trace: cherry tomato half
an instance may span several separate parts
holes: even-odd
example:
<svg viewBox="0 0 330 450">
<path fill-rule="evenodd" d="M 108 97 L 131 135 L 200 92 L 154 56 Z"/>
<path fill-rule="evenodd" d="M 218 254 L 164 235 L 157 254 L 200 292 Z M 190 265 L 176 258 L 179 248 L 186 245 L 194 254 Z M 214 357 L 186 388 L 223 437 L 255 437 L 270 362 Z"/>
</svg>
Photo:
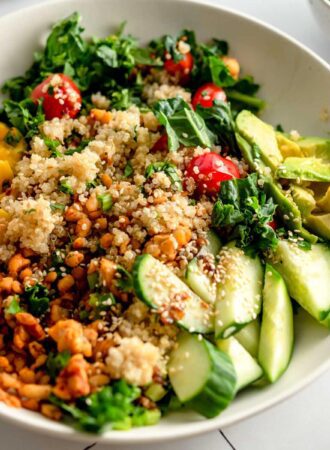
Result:
<svg viewBox="0 0 330 450">
<path fill-rule="evenodd" d="M 74 82 L 67 76 L 63 74 L 53 74 L 48 77 L 33 90 L 31 96 L 32 100 L 36 101 L 43 98 L 43 108 L 47 120 L 55 118 L 61 118 L 66 115 L 74 119 L 81 109 L 82 100 L 80 91 Z"/>
<path fill-rule="evenodd" d="M 180 76 L 181 81 L 186 80 L 189 76 L 189 75 L 192 70 L 194 62 L 193 58 L 190 52 L 185 54 L 184 54 L 182 59 L 176 63 L 173 58 L 167 59 L 168 53 L 165 57 L 164 67 L 167 72 L 171 75 L 175 75 L 178 73 Z"/>
<path fill-rule="evenodd" d="M 151 152 L 163 151 L 168 150 L 168 138 L 167 134 L 163 134 L 155 143 L 151 149 Z"/>
<path fill-rule="evenodd" d="M 186 170 L 187 178 L 193 178 L 196 184 L 199 193 L 205 193 L 211 195 L 217 193 L 220 189 L 221 182 L 233 178 L 240 178 L 240 174 L 237 165 L 230 160 L 225 158 L 214 152 L 210 152 L 196 157 L 191 160 Z"/>
<path fill-rule="evenodd" d="M 214 100 L 226 101 L 227 98 L 224 90 L 213 83 L 206 83 L 197 89 L 197 90 L 193 97 L 192 101 L 192 105 L 195 110 L 198 104 L 205 108 L 209 108 L 213 106 Z"/>
<path fill-rule="evenodd" d="M 274 230 L 276 230 L 278 226 L 278 225 L 275 219 L 274 219 L 266 224 L 268 224 L 268 226 L 269 226 Z"/>
</svg>

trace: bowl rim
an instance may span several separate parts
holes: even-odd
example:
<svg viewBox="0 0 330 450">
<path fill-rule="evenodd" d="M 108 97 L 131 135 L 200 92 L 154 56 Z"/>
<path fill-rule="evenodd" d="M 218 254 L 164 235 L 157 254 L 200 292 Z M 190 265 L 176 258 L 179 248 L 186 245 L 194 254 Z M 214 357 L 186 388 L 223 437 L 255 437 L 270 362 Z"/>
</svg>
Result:
<svg viewBox="0 0 330 450">
<path fill-rule="evenodd" d="M 167 430 L 157 430 L 157 434 L 137 435 L 132 432 L 109 432 L 102 435 L 90 434 L 74 430 L 70 427 L 63 428 L 63 432 L 59 436 L 59 431 L 47 426 L 47 422 L 42 425 L 31 416 L 28 420 L 16 416 L 13 409 L 4 404 L 0 405 L 0 420 L 34 432 L 68 440 L 89 443 L 94 440 L 101 444 L 112 443 L 119 445 L 142 444 L 171 441 L 200 435 L 226 426 L 233 425 L 243 420 L 254 416 L 288 399 L 330 369 L 330 354 L 329 358 L 290 388 L 278 394 L 271 399 L 262 400 L 257 406 L 253 406 L 235 414 L 234 417 L 222 419 L 221 415 L 213 419 L 199 422 L 188 422 L 175 430 L 169 435 Z M 290 42 L 323 66 L 330 73 L 330 65 L 314 51 L 309 48 L 287 33 L 264 21 L 244 12 L 212 2 L 212 0 L 151 0 L 160 3 L 184 3 L 201 5 L 216 11 L 223 11 L 253 24 L 261 28 L 268 30 L 277 36 Z M 0 24 L 3 20 L 12 19 L 22 14 L 41 11 L 49 6 L 64 3 L 68 0 L 49 0 L 20 8 L 15 11 L 0 16 Z M 81 3 L 87 3 L 91 0 L 80 0 Z"/>
</svg>

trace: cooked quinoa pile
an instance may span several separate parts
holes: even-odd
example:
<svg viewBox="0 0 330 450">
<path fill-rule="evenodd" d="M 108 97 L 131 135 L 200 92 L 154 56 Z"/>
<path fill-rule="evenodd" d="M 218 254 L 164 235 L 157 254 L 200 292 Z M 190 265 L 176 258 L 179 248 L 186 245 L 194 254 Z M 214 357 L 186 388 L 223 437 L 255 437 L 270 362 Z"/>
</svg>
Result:
<svg viewBox="0 0 330 450">
<path fill-rule="evenodd" d="M 10 99 L 4 102 L 0 135 L 0 400 L 11 406 L 37 411 L 54 420 L 73 416 L 81 429 L 97 432 L 108 427 L 119 429 L 156 423 L 161 414 L 180 405 L 169 381 L 169 360 L 182 327 L 192 333 L 199 332 L 194 323 L 205 310 L 206 322 L 223 323 L 210 306 L 183 283 L 190 262 L 195 261 L 209 283 L 209 296 L 215 297 L 218 283 L 231 277 L 231 265 L 245 254 L 241 248 L 236 255 L 225 247 L 216 258 L 209 248 L 209 228 L 221 229 L 239 242 L 239 247 L 273 251 L 277 237 L 270 223 L 277 207 L 259 193 L 262 183 L 248 176 L 248 166 L 239 152 L 234 132 L 233 116 L 246 107 L 256 113 L 263 103 L 254 95 L 258 87 L 251 77 L 240 78 L 239 62 L 227 55 L 228 45 L 215 39 L 210 45 L 196 43 L 192 33 L 185 30 L 176 37 L 166 36 L 152 42 L 148 48 L 139 48 L 132 37 L 118 34 L 88 43 L 82 37 L 76 13 L 54 27 L 44 51 L 25 75 L 9 81 L 4 88 Z M 250 225 L 230 225 L 219 212 L 219 183 L 234 177 L 243 181 L 263 207 L 262 213 L 251 213 Z M 151 305 L 139 291 L 137 269 L 143 255 L 151 255 L 156 261 L 149 274 L 154 300 Z M 185 325 L 188 301 L 195 301 L 197 310 L 190 326 Z M 67 36 L 69 44 L 58 44 L 60 36 Z M 201 161 L 209 161 L 206 176 Z M 259 311 L 255 307 L 250 318 L 255 319 Z M 241 208 L 250 208 L 243 198 Z M 160 277 L 158 267 L 167 267 Z"/>
</svg>

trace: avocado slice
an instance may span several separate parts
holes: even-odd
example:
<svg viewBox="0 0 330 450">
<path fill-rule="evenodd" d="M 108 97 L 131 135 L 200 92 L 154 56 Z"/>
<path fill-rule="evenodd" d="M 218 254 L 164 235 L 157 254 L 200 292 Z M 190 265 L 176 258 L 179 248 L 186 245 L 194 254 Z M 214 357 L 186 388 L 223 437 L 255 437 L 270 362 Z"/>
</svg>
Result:
<svg viewBox="0 0 330 450">
<path fill-rule="evenodd" d="M 321 210 L 325 212 L 330 213 L 330 186 L 329 186 L 326 192 L 321 198 L 317 200 L 317 205 Z"/>
<path fill-rule="evenodd" d="M 306 221 L 306 226 L 313 232 L 314 232 L 323 238 L 327 240 L 330 240 L 330 213 L 327 213 L 323 214 L 312 214 L 307 217 L 305 223 Z"/>
<path fill-rule="evenodd" d="M 330 139 L 318 137 L 304 137 L 299 139 L 298 139 L 297 143 L 302 151 L 303 152 L 303 156 L 308 157 L 315 157 L 330 161 Z"/>
<path fill-rule="evenodd" d="M 303 218 L 308 217 L 316 206 L 316 202 L 314 198 L 313 193 L 310 189 L 304 188 L 295 184 L 293 184 L 291 188 L 291 193 L 294 201 L 298 207 L 300 211 Z"/>
<path fill-rule="evenodd" d="M 236 122 L 237 129 L 240 135 L 252 146 L 256 146 L 260 152 L 260 156 L 266 165 L 275 171 L 276 169 L 283 160 L 282 155 L 278 147 L 275 131 L 272 126 L 260 120 L 259 118 L 249 111 L 243 110 L 237 115 Z"/>
<path fill-rule="evenodd" d="M 308 231 L 303 227 L 301 214 L 299 209 L 293 200 L 290 193 L 284 191 L 279 183 L 272 178 L 270 168 L 266 166 L 260 158 L 260 151 L 255 151 L 255 147 L 250 145 L 239 133 L 236 133 L 237 142 L 244 158 L 251 169 L 259 173 L 261 179 L 264 184 L 264 188 L 267 194 L 273 197 L 274 201 L 278 206 L 277 211 L 290 230 L 300 230 L 300 236 L 312 243 L 317 242 L 317 237 Z"/>
<path fill-rule="evenodd" d="M 297 157 L 303 157 L 304 155 L 301 149 L 298 144 L 294 141 L 290 139 L 282 133 L 278 132 L 276 132 L 276 137 L 278 146 L 283 158 L 292 157 L 290 156 Z"/>
<path fill-rule="evenodd" d="M 292 179 L 299 179 L 305 181 L 313 181 L 330 182 L 330 162 L 328 163 L 320 159 L 313 157 L 306 157 L 302 158 L 298 157 L 288 157 L 278 168 L 275 175 L 279 178 Z"/>
</svg>

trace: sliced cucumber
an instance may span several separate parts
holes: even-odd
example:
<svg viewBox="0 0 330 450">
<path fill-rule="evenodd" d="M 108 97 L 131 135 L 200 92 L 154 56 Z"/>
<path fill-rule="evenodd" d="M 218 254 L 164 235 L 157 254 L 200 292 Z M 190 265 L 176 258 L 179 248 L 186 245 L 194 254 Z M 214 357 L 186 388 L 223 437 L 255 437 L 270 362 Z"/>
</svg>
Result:
<svg viewBox="0 0 330 450">
<path fill-rule="evenodd" d="M 157 383 L 152 383 L 146 390 L 144 394 L 153 401 L 156 402 L 160 401 L 167 393 L 167 390 L 161 385 Z"/>
<path fill-rule="evenodd" d="M 220 240 L 215 231 L 209 230 L 207 234 L 207 243 L 201 250 L 198 256 L 191 260 L 188 265 L 185 276 L 186 281 L 189 287 L 199 296 L 208 303 L 214 303 L 216 298 L 216 283 L 203 271 L 203 264 L 205 264 L 207 259 L 213 258 L 218 255 L 222 245 Z M 215 260 L 210 262 L 215 263 Z"/>
<path fill-rule="evenodd" d="M 263 292 L 263 307 L 260 337 L 259 353 L 258 358 L 261 365 L 269 381 L 274 382 L 281 376 L 288 366 L 292 354 L 294 338 L 293 321 L 293 314 L 291 302 L 285 283 L 282 277 L 271 265 L 267 264 L 265 271 L 265 282 Z"/>
<path fill-rule="evenodd" d="M 260 328 L 260 324 L 258 319 L 251 322 L 245 326 L 238 332 L 235 335 L 235 337 L 242 346 L 250 353 L 252 357 L 257 358 L 258 352 L 259 342 Z"/>
<path fill-rule="evenodd" d="M 197 336 L 186 333 L 183 333 L 179 338 L 177 348 L 172 352 L 169 363 L 169 377 L 173 388 L 180 401 L 186 404 L 204 416 L 210 418 L 218 415 L 221 411 L 227 407 L 234 397 L 236 390 L 236 376 L 234 367 L 230 359 L 227 355 L 205 339 L 201 339 Z"/>
<path fill-rule="evenodd" d="M 257 362 L 243 346 L 239 342 L 235 337 L 230 337 L 230 338 L 221 340 L 217 340 L 217 344 L 218 348 L 227 354 L 230 358 L 234 366 L 237 378 L 236 390 L 238 391 L 242 389 L 252 383 L 261 378 L 263 374 L 263 370 Z"/>
<path fill-rule="evenodd" d="M 327 245 L 318 243 L 313 245 L 310 250 L 304 250 L 299 248 L 297 244 L 281 239 L 270 261 L 283 277 L 287 285 L 290 296 L 296 300 L 303 308 L 324 325 L 330 328 L 330 249 Z"/>
<path fill-rule="evenodd" d="M 162 317 L 170 322 L 174 320 L 177 324 L 191 332 L 206 333 L 210 333 L 214 328 L 214 315 L 211 306 L 206 303 L 199 297 L 165 265 L 150 255 L 146 254 L 137 257 L 133 267 L 133 282 L 136 295 L 146 304 L 160 313 Z"/>
<path fill-rule="evenodd" d="M 226 246 L 220 252 L 220 261 L 222 281 L 218 284 L 217 291 L 217 296 L 215 306 L 215 333 L 216 339 L 225 339 L 237 332 L 244 326 L 255 319 L 259 313 L 261 308 L 261 301 L 263 274 L 263 270 L 260 260 L 257 256 L 253 258 L 243 253 L 243 250 L 233 246 Z"/>
</svg>

